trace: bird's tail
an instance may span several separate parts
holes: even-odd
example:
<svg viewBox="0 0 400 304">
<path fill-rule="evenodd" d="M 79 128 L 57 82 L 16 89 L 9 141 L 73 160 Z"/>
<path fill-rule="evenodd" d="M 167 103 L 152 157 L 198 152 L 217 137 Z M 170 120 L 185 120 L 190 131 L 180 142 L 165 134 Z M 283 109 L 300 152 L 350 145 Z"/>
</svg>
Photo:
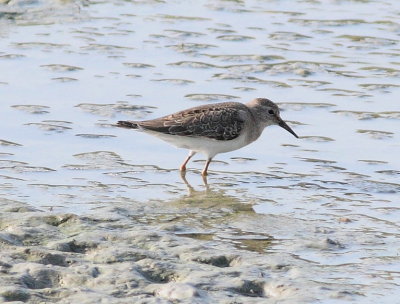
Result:
<svg viewBox="0 0 400 304">
<path fill-rule="evenodd" d="M 116 126 L 124 128 L 137 129 L 139 128 L 138 123 L 134 121 L 118 121 L 117 125 Z"/>
</svg>

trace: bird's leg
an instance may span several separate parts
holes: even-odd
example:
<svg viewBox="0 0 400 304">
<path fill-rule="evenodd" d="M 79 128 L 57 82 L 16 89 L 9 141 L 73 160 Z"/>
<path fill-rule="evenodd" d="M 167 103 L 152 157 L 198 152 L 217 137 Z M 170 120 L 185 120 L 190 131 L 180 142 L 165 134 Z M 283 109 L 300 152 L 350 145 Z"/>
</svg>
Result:
<svg viewBox="0 0 400 304">
<path fill-rule="evenodd" d="M 212 159 L 213 158 L 208 158 L 206 162 L 205 166 L 202 172 L 202 176 L 204 177 L 207 176 L 207 171 L 210 163 Z"/>
<path fill-rule="evenodd" d="M 195 190 L 187 180 L 186 177 L 186 173 L 185 171 L 181 171 L 181 178 L 184 183 L 186 186 L 188 191 L 188 195 L 191 196 L 195 193 Z"/>
<path fill-rule="evenodd" d="M 185 170 L 186 172 L 186 165 L 189 161 L 196 153 L 196 152 L 191 150 L 189 153 L 189 154 L 185 160 L 180 167 L 180 171 L 184 172 Z"/>
<path fill-rule="evenodd" d="M 202 177 L 203 183 L 206 188 L 206 191 L 210 190 L 209 189 L 207 178 L 207 175 L 202 175 Z"/>
</svg>

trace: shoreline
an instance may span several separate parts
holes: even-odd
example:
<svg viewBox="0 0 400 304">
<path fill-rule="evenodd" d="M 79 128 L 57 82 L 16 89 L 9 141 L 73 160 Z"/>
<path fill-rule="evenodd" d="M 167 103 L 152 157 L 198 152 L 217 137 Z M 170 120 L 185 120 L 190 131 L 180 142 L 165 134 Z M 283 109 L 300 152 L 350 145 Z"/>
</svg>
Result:
<svg viewBox="0 0 400 304">
<path fill-rule="evenodd" d="M 1 251 L 0 296 L 4 302 L 17 301 L 28 303 L 54 302 L 61 303 L 226 303 L 275 303 L 304 303 L 329 298 L 348 300 L 358 296 L 340 284 L 322 290 L 320 283 L 312 281 L 307 272 L 311 264 L 282 251 L 269 249 L 278 241 L 265 232 L 282 226 L 283 217 L 255 214 L 250 204 L 226 200 L 219 205 L 214 204 L 222 197 L 200 194 L 163 204 L 156 202 L 123 204 L 95 210 L 88 215 L 44 212 L 14 201 L 3 200 L 1 206 L 1 226 L 0 241 Z M 339 245 L 322 239 L 318 246 L 340 250 Z M 300 221 L 292 220 L 284 229 L 304 226 Z"/>
</svg>

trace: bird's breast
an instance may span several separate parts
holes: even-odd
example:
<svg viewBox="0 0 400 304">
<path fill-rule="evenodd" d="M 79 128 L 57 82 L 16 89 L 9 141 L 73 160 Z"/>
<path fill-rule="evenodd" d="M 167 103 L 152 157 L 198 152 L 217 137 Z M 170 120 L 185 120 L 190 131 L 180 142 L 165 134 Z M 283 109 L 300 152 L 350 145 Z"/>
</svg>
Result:
<svg viewBox="0 0 400 304">
<path fill-rule="evenodd" d="M 214 157 L 216 154 L 228 152 L 236 150 L 252 142 L 248 140 L 247 136 L 244 134 L 242 134 L 236 138 L 231 140 L 218 140 L 205 137 L 194 137 L 188 136 L 170 135 L 154 132 L 148 132 L 152 135 L 157 137 L 163 140 L 168 143 L 180 148 L 188 149 L 205 155 L 208 157 Z"/>
</svg>

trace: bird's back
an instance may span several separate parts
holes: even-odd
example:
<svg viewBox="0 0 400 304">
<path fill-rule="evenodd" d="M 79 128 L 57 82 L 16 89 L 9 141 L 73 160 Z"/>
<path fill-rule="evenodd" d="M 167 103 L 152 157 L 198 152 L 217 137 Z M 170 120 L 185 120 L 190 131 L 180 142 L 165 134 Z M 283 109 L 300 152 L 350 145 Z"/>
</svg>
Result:
<svg viewBox="0 0 400 304">
<path fill-rule="evenodd" d="M 226 103 L 209 104 L 191 108 L 168 115 L 160 118 L 143 121 L 119 121 L 118 126 L 127 128 L 140 129 L 147 131 L 156 132 L 168 135 L 186 136 L 195 137 L 200 137 L 223 141 L 237 138 L 243 129 L 247 117 L 251 115 L 247 106 L 241 103 L 233 102 L 224 102 Z"/>
</svg>

